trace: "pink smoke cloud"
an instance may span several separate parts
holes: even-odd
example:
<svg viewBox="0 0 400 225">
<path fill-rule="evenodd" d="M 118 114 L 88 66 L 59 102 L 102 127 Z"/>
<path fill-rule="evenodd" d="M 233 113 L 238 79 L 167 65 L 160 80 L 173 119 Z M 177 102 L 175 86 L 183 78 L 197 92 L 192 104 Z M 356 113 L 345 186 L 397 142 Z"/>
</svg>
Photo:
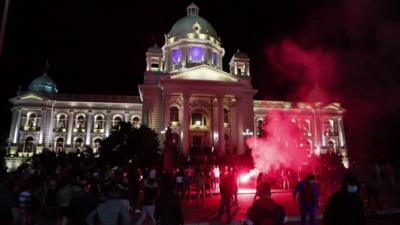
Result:
<svg viewBox="0 0 400 225">
<path fill-rule="evenodd" d="M 337 72 L 336 69 L 337 62 L 336 55 L 332 53 L 319 48 L 311 49 L 306 49 L 301 47 L 291 40 L 287 39 L 273 45 L 267 49 L 267 53 L 270 64 L 280 73 L 296 83 L 297 87 L 295 92 L 293 95 L 295 100 L 308 102 L 313 101 L 329 102 L 332 98 L 326 93 L 325 88 L 329 88 L 335 85 L 336 81 L 335 77 Z"/>
<path fill-rule="evenodd" d="M 254 166 L 258 171 L 265 172 L 282 167 L 297 169 L 297 168 L 310 160 L 309 156 L 310 152 L 306 149 L 297 148 L 302 140 L 301 138 L 302 134 L 300 129 L 292 122 L 286 113 L 278 111 L 272 111 L 268 114 L 264 129 L 266 135 L 263 137 L 257 137 L 255 136 L 247 140 L 247 145 L 252 149 L 251 153 L 255 164 Z"/>
</svg>

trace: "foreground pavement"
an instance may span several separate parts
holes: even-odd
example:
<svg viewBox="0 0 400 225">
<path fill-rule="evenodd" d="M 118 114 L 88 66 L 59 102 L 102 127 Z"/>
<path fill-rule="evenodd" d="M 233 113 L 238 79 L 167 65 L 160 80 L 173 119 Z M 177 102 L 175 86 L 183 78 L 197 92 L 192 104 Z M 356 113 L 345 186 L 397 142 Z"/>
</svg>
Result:
<svg viewBox="0 0 400 225">
<path fill-rule="evenodd" d="M 219 224 L 217 218 L 219 207 L 219 202 L 220 200 L 219 195 L 216 195 L 207 197 L 203 205 L 197 204 L 195 197 L 191 202 L 185 201 L 182 204 L 182 209 L 183 211 L 185 224 L 190 225 L 198 225 Z M 397 205 L 397 208 L 392 206 L 396 204 L 392 202 L 388 205 L 383 204 L 385 208 L 382 212 L 374 211 L 369 212 L 368 221 L 368 225 L 382 224 L 386 225 L 399 224 L 400 214 L 400 205 Z M 293 202 L 290 192 L 279 190 L 274 190 L 272 196 L 275 201 L 285 207 L 288 219 L 290 225 L 300 224 L 299 221 L 300 220 L 298 211 L 297 202 Z M 238 195 L 239 207 L 232 207 L 231 212 L 232 224 L 241 224 L 245 218 L 246 212 L 253 202 L 254 194 L 252 193 L 244 193 Z M 318 225 L 323 224 L 322 221 L 323 207 L 326 203 L 326 199 L 323 198 L 321 206 L 318 210 Z M 139 214 L 135 214 L 133 217 L 133 224 L 135 224 Z M 226 220 L 226 215 L 223 215 L 222 220 L 224 223 Z M 144 224 L 153 224 L 148 219 Z M 391 223 L 392 220 L 396 222 Z"/>
</svg>

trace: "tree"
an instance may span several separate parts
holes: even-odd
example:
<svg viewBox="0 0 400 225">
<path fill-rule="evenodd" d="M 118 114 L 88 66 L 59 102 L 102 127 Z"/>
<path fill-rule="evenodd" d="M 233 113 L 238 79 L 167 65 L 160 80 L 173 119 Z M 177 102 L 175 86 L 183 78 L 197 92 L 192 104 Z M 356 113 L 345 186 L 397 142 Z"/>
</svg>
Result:
<svg viewBox="0 0 400 225">
<path fill-rule="evenodd" d="M 114 130 L 109 137 L 101 141 L 99 150 L 100 154 L 99 161 L 101 165 L 120 166 L 126 166 L 131 163 L 136 167 L 147 167 L 161 164 L 161 157 L 160 153 L 158 135 L 154 130 L 143 125 L 139 128 L 135 128 L 128 122 L 121 122 L 118 129 Z"/>
</svg>

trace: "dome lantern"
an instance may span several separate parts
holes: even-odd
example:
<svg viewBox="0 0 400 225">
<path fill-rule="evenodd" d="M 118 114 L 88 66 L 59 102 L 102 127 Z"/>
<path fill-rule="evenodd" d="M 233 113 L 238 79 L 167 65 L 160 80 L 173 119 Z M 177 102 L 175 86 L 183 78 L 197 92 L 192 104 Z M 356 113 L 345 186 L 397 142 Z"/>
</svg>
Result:
<svg viewBox="0 0 400 225">
<path fill-rule="evenodd" d="M 199 14 L 199 7 L 195 4 L 193 2 L 186 8 L 187 12 L 187 16 L 198 16 Z"/>
</svg>

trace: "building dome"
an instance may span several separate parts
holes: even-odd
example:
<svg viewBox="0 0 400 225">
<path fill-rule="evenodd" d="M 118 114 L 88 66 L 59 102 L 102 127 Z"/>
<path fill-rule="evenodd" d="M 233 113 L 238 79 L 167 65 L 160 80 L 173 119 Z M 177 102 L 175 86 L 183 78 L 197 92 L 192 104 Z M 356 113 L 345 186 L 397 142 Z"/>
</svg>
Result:
<svg viewBox="0 0 400 225">
<path fill-rule="evenodd" d="M 36 78 L 35 78 L 29 86 L 29 91 L 35 92 L 46 93 L 57 93 L 58 91 L 58 90 L 55 83 L 54 82 L 50 77 L 48 77 L 46 73 L 41 76 Z"/>
<path fill-rule="evenodd" d="M 234 53 L 233 57 L 236 58 L 243 58 L 241 59 L 245 58 L 249 58 L 247 54 L 243 52 L 242 52 L 238 49 L 236 53 Z"/>
<path fill-rule="evenodd" d="M 170 36 L 177 36 L 181 34 L 192 33 L 201 33 L 209 35 L 215 38 L 219 37 L 218 36 L 215 30 L 211 24 L 208 21 L 201 17 L 197 15 L 189 15 L 180 19 L 174 24 L 169 33 Z"/>
<path fill-rule="evenodd" d="M 163 53 L 161 48 L 156 45 L 153 46 L 149 48 L 148 48 L 147 52 L 152 53 Z"/>
<path fill-rule="evenodd" d="M 212 25 L 206 20 L 203 18 L 199 16 L 199 8 L 196 4 L 192 3 L 186 8 L 187 12 L 187 16 L 180 19 L 175 23 L 169 33 L 169 36 L 177 36 L 182 34 L 193 33 L 199 33 L 206 34 L 215 38 L 217 38 L 218 37 L 216 32 Z"/>
</svg>

